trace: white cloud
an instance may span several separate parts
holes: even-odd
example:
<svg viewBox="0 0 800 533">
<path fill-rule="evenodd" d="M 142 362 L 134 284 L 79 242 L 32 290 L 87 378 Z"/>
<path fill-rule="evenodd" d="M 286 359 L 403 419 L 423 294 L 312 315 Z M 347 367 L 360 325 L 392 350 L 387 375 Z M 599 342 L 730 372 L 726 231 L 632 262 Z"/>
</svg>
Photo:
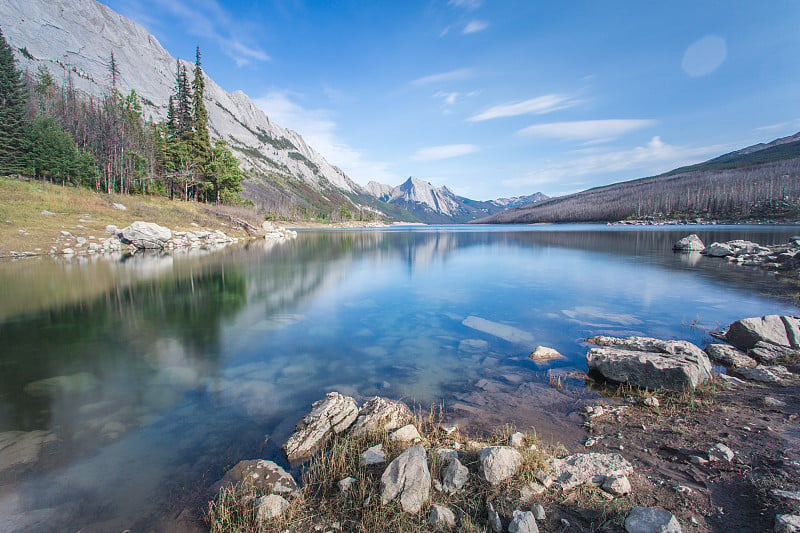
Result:
<svg viewBox="0 0 800 533">
<path fill-rule="evenodd" d="M 478 8 L 482 5 L 483 1 L 481 0 L 449 0 L 448 5 L 461 8 L 468 10 L 474 10 Z"/>
<path fill-rule="evenodd" d="M 473 20 L 466 25 L 462 31 L 463 35 L 475 33 L 485 30 L 489 26 L 488 22 L 481 20 Z"/>
<path fill-rule="evenodd" d="M 393 183 L 400 177 L 389 171 L 389 163 L 367 160 L 363 153 L 344 142 L 336 133 L 337 125 L 331 117 L 330 111 L 323 109 L 306 109 L 290 99 L 290 94 L 278 91 L 271 91 L 259 98 L 254 99 L 256 105 L 277 123 L 300 133 L 309 145 L 324 156 L 329 162 L 340 167 L 355 181 L 364 184 L 371 180 Z"/>
<path fill-rule="evenodd" d="M 686 50 L 683 57 L 681 65 L 685 73 L 692 77 L 699 77 L 707 75 L 713 72 L 723 63 L 727 56 L 726 43 L 724 39 L 718 36 L 712 35 L 708 35 L 691 44 Z"/>
<path fill-rule="evenodd" d="M 774 124 L 763 126 L 756 128 L 757 131 L 765 131 L 776 130 L 790 127 L 795 128 L 800 126 L 800 119 L 796 119 L 790 121 Z"/>
<path fill-rule="evenodd" d="M 603 141 L 612 140 L 626 133 L 655 125 L 657 121 L 650 119 L 607 119 L 603 120 L 595 120 L 560 122 L 532 125 L 517 132 L 522 135 L 569 140 L 580 140 Z"/>
<path fill-rule="evenodd" d="M 549 94 L 522 101 L 502 104 L 494 106 L 480 113 L 469 118 L 468 121 L 481 121 L 504 117 L 517 116 L 527 114 L 545 114 L 564 109 L 577 105 L 580 101 L 566 95 L 556 94 Z"/>
<path fill-rule="evenodd" d="M 463 68 L 445 72 L 433 74 L 416 79 L 411 82 L 411 86 L 422 86 L 453 81 L 457 81 L 467 79 L 474 76 L 474 70 L 470 68 Z"/>
<path fill-rule="evenodd" d="M 686 147 L 671 145 L 663 142 L 657 135 L 646 145 L 626 150 L 596 153 L 561 163 L 549 165 L 537 170 L 529 172 L 526 176 L 502 181 L 505 186 L 526 186 L 560 182 L 580 176 L 619 173 L 641 169 L 643 175 L 652 175 L 704 160 L 710 155 L 725 151 L 731 147 L 723 145 L 716 145 L 700 147 Z"/>
<path fill-rule="evenodd" d="M 480 151 L 480 147 L 472 144 L 454 144 L 450 145 L 444 145 L 421 148 L 413 155 L 411 159 L 417 161 L 430 161 L 453 158 L 473 153 Z"/>
<path fill-rule="evenodd" d="M 460 94 L 459 92 L 449 92 L 439 91 L 433 95 L 436 98 L 440 98 L 446 106 L 450 106 L 456 103 L 457 99 L 459 98 Z"/>
</svg>

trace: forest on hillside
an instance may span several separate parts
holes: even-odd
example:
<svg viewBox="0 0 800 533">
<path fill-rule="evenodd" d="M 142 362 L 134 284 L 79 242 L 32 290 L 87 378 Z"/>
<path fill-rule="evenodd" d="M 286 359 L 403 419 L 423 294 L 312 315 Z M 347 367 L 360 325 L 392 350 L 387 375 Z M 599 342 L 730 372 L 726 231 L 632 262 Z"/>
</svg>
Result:
<svg viewBox="0 0 800 533">
<path fill-rule="evenodd" d="M 777 146 L 774 155 L 765 150 L 745 155 L 718 165 L 701 164 L 658 176 L 613 184 L 508 210 L 478 222 L 493 223 L 532 223 L 609 222 L 648 217 L 667 219 L 698 218 L 725 220 L 800 218 L 800 146 Z"/>
</svg>

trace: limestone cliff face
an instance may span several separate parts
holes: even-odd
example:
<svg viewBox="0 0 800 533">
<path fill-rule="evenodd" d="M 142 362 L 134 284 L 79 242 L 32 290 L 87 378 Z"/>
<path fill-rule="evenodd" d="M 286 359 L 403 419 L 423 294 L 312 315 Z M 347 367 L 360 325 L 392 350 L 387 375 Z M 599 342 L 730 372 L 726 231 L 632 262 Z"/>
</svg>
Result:
<svg viewBox="0 0 800 533">
<path fill-rule="evenodd" d="M 141 96 L 145 117 L 157 120 L 165 118 L 169 96 L 175 83 L 176 61 L 146 29 L 94 0 L 3 0 L 0 4 L 0 26 L 6 39 L 15 51 L 21 69 L 35 73 L 39 65 L 45 65 L 58 83 L 71 82 L 73 86 L 88 95 L 98 98 L 110 90 L 109 62 L 112 50 L 118 69 L 117 86 L 124 94 L 133 89 Z M 335 196 L 342 202 L 342 192 L 358 195 L 367 193 L 363 188 L 349 179 L 342 170 L 332 165 L 306 143 L 300 135 L 273 122 L 241 91 L 228 93 L 206 75 L 206 103 L 209 114 L 209 126 L 212 138 L 227 140 L 246 171 L 251 171 L 251 176 L 265 176 L 269 173 L 280 174 L 304 184 L 326 196 Z M 194 64 L 183 61 L 190 73 Z"/>
</svg>

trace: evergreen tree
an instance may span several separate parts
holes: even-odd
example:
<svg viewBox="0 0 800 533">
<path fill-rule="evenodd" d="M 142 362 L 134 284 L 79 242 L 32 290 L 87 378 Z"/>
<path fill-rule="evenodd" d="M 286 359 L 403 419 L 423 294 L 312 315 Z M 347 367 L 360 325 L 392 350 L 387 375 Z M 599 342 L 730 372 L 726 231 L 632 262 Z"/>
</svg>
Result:
<svg viewBox="0 0 800 533">
<path fill-rule="evenodd" d="M 174 95 L 170 95 L 168 105 L 166 125 L 166 133 L 168 137 L 174 137 L 178 132 L 177 116 L 174 103 L 175 98 Z"/>
<path fill-rule="evenodd" d="M 196 61 L 194 71 L 194 79 L 192 84 L 193 90 L 193 97 L 192 101 L 193 107 L 194 135 L 194 148 L 199 162 L 204 165 L 209 159 L 211 150 L 211 146 L 208 128 L 208 114 L 204 102 L 204 75 L 201 66 L 200 46 L 196 48 Z"/>
<path fill-rule="evenodd" d="M 0 29 L 0 174 L 18 173 L 24 171 L 29 159 L 26 148 L 25 116 L 27 101 L 27 94 L 24 88 L 20 72 L 17 70 L 13 51 L 6 41 Z"/>
<path fill-rule="evenodd" d="M 118 65 L 115 59 L 113 51 L 110 54 L 110 59 L 108 67 L 109 69 L 109 75 L 111 83 L 112 89 L 117 89 L 117 83 L 119 75 L 119 70 Z"/>
<path fill-rule="evenodd" d="M 238 193 L 243 189 L 241 184 L 243 177 L 238 161 L 229 149 L 227 143 L 223 140 L 217 140 L 211 152 L 211 156 L 206 168 L 207 181 L 204 188 L 208 198 L 217 203 L 235 203 L 239 200 Z"/>
<path fill-rule="evenodd" d="M 177 87 L 176 101 L 175 101 L 178 126 L 178 133 L 186 139 L 193 130 L 193 126 L 191 96 L 185 66 L 178 64 Z"/>
</svg>

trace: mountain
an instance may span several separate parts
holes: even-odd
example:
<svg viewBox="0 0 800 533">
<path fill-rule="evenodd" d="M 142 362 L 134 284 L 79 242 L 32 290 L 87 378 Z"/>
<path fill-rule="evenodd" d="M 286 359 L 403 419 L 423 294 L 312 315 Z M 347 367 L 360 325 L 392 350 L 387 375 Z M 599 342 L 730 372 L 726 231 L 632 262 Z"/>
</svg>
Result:
<svg viewBox="0 0 800 533">
<path fill-rule="evenodd" d="M 704 218 L 734 221 L 749 219 L 774 219 L 797 220 L 800 216 L 800 133 L 766 143 L 762 143 L 731 152 L 702 163 L 679 168 L 657 176 L 617 183 L 508 210 L 476 221 L 480 223 L 604 222 L 644 217 L 669 218 Z"/>
<path fill-rule="evenodd" d="M 500 212 L 511 205 L 522 205 L 529 202 L 539 201 L 548 198 L 540 192 L 529 196 L 510 198 L 488 201 L 478 201 L 459 196 L 446 187 L 436 187 L 426 181 L 410 176 L 405 182 L 398 186 L 394 187 L 372 181 L 367 184 L 366 190 L 375 197 L 386 204 L 400 206 L 410 213 L 418 220 L 427 223 L 463 223 Z"/>
<path fill-rule="evenodd" d="M 157 121 L 166 118 L 168 100 L 175 83 L 176 61 L 146 29 L 94 0 L 3 0 L 0 4 L 0 26 L 6 39 L 15 51 L 19 67 L 33 75 L 40 65 L 46 66 L 57 83 L 68 84 L 96 100 L 111 90 L 109 63 L 112 51 L 118 68 L 117 87 L 124 95 L 133 89 L 139 94 L 145 118 Z M 206 74 L 205 98 L 209 116 L 209 128 L 212 139 L 226 139 L 246 174 L 245 193 L 260 208 L 285 214 L 297 209 L 305 210 L 310 214 L 336 211 L 339 206 L 376 212 L 383 208 L 368 192 L 308 145 L 300 134 L 276 124 L 241 91 L 227 93 Z M 193 64 L 180 60 L 191 73 Z"/>
<path fill-rule="evenodd" d="M 492 201 L 494 203 L 504 208 L 509 208 L 516 207 L 546 200 L 549 197 L 540 192 L 538 192 L 531 195 L 506 198 L 499 198 Z"/>
</svg>

